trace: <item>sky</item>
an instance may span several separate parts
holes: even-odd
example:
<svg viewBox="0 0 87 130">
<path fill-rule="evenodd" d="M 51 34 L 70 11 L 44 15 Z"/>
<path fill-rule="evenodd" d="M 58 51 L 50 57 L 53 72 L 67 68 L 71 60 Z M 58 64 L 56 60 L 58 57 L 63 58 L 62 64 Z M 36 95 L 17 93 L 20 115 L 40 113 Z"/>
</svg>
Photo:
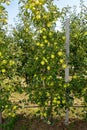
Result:
<svg viewBox="0 0 87 130">
<path fill-rule="evenodd" d="M 6 6 L 6 10 L 8 11 L 8 24 L 16 25 L 15 24 L 15 22 L 13 21 L 17 20 L 17 17 L 16 17 L 18 13 L 18 1 L 20 0 L 12 0 L 11 4 L 8 6 Z M 75 5 L 77 6 L 77 10 L 79 11 L 79 6 L 80 0 L 55 0 L 55 4 L 61 9 L 62 7 L 66 7 L 68 5 L 72 7 Z M 84 0 L 85 5 L 87 5 L 87 0 Z"/>
</svg>

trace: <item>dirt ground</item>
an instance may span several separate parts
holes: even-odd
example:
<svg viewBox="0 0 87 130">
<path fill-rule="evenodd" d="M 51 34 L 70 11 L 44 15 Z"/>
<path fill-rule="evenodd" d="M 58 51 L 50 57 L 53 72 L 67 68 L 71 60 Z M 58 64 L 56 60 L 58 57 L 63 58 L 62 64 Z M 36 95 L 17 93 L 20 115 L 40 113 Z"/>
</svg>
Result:
<svg viewBox="0 0 87 130">
<path fill-rule="evenodd" d="M 35 117 L 32 117 L 32 116 L 35 111 L 37 111 L 37 108 L 34 109 L 34 111 L 27 108 L 23 109 L 25 108 L 23 108 L 17 111 L 18 115 L 16 121 L 14 121 L 15 123 L 13 127 L 15 128 L 11 128 L 12 126 L 10 128 L 2 129 L 5 130 L 87 130 L 87 121 L 79 119 L 79 118 L 81 115 L 81 113 L 83 109 L 79 108 L 76 108 L 76 111 L 74 108 L 74 113 L 71 113 L 71 117 L 73 117 L 73 118 L 74 119 L 70 119 L 69 121 L 69 125 L 67 128 L 64 124 L 64 120 L 62 117 L 59 121 L 57 117 L 57 119 L 54 119 L 53 124 L 48 124 L 50 123 L 46 121 Z M 25 96 L 23 95 L 15 94 L 12 96 L 12 100 L 13 102 L 15 98 L 16 99 L 17 103 L 20 99 L 21 101 L 23 96 L 24 99 Z M 74 104 L 78 105 L 76 104 L 80 101 L 75 100 L 78 101 Z M 78 117 L 72 115 L 77 115 L 78 113 L 78 116 L 76 116 Z M 19 100 L 17 102 L 17 100 L 17 99 Z M 15 97 L 19 97 L 17 98 Z M 31 113 L 32 113 L 31 115 L 30 113 Z M 29 113 L 30 115 L 29 117 Z M 75 119 L 74 117 L 76 117 Z M 23 104 L 22 105 L 23 107 Z"/>
<path fill-rule="evenodd" d="M 31 118 L 30 120 L 28 117 L 26 117 L 20 116 L 15 124 L 15 126 L 14 130 L 87 130 L 87 121 L 80 120 L 76 119 L 70 119 L 69 126 L 67 127 L 65 126 L 63 122 L 64 122 L 63 118 L 61 121 L 57 121 L 56 119 L 55 123 L 51 124 L 51 125 L 44 121 L 40 119 Z"/>
</svg>

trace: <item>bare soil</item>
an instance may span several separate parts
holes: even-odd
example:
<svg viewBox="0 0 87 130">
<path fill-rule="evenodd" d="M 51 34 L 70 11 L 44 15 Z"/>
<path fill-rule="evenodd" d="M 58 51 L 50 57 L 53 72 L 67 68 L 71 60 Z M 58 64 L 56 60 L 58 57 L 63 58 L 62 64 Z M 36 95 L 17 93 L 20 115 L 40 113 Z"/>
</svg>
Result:
<svg viewBox="0 0 87 130">
<path fill-rule="evenodd" d="M 61 121 L 55 120 L 53 124 L 50 124 L 43 120 L 34 118 L 25 117 L 21 115 L 17 120 L 15 124 L 14 130 L 87 130 L 87 121 L 76 119 L 70 119 L 69 124 L 70 125 L 66 127 L 63 122 L 65 121 L 63 119 L 59 120 Z"/>
</svg>

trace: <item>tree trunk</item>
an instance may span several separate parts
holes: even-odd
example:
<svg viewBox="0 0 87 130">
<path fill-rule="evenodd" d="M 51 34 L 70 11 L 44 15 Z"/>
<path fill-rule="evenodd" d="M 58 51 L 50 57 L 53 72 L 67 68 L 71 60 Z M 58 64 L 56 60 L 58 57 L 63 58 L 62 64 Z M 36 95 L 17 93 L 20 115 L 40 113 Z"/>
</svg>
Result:
<svg viewBox="0 0 87 130">
<path fill-rule="evenodd" d="M 69 123 L 69 111 L 67 107 L 66 109 L 66 113 L 64 125 L 65 124 L 67 127 Z"/>
<path fill-rule="evenodd" d="M 0 110 L 0 130 L 2 130 L 1 126 L 2 124 L 2 112 Z"/>
<path fill-rule="evenodd" d="M 50 121 L 52 124 L 53 120 L 53 94 L 51 92 L 50 103 Z"/>
</svg>

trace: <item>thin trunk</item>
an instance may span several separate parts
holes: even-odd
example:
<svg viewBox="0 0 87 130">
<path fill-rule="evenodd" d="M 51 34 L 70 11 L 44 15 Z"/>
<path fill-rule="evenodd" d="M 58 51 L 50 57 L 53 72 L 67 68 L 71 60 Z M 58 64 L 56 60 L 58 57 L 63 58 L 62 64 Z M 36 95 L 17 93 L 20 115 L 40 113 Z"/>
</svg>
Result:
<svg viewBox="0 0 87 130">
<path fill-rule="evenodd" d="M 65 123 L 66 127 L 69 123 L 69 111 L 67 107 L 66 109 L 66 113 L 64 125 Z"/>
<path fill-rule="evenodd" d="M 2 124 L 2 112 L 0 110 L 0 130 L 2 130 L 1 126 Z"/>
<path fill-rule="evenodd" d="M 51 92 L 51 95 L 50 99 L 51 97 L 50 102 L 50 121 L 52 124 L 53 120 L 53 94 Z"/>
</svg>

